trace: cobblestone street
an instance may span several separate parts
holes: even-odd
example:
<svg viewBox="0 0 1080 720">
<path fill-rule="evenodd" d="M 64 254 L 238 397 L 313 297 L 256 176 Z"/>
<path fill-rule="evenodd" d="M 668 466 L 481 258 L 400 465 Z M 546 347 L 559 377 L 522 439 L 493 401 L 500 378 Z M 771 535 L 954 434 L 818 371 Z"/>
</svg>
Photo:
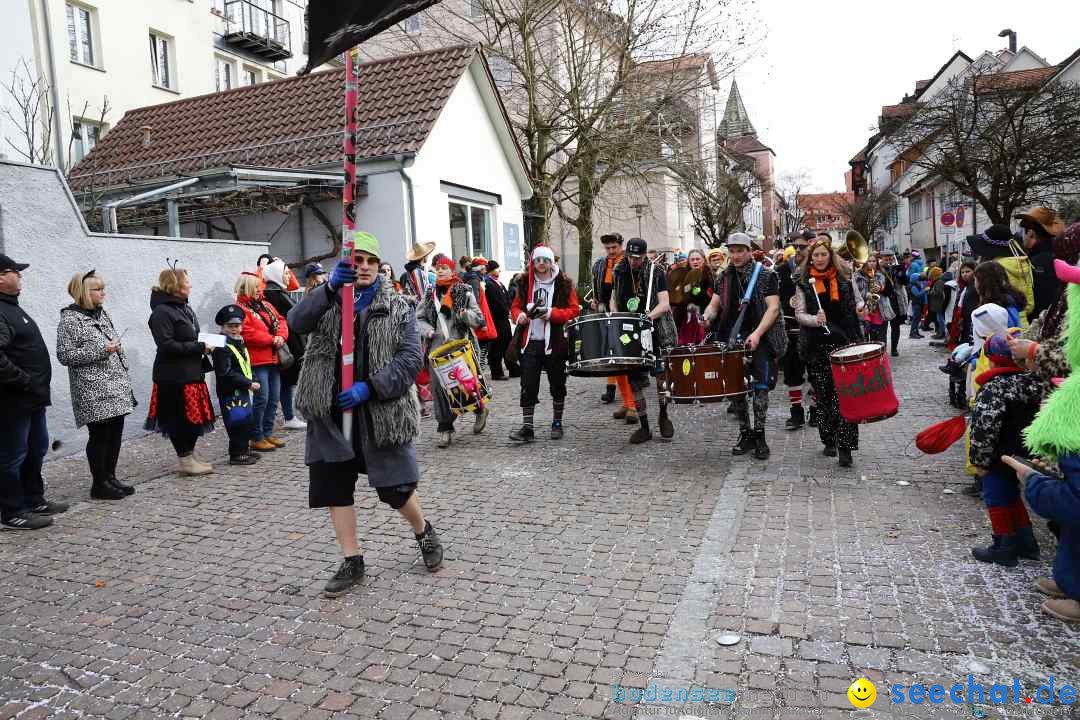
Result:
<svg viewBox="0 0 1080 720">
<path fill-rule="evenodd" d="M 516 381 L 497 384 L 492 421 L 479 437 L 464 418 L 450 450 L 438 450 L 432 420 L 420 440 L 423 506 L 446 544 L 446 563 L 438 574 L 426 573 L 407 525 L 368 491 L 357 494 L 366 576 L 361 586 L 338 600 L 323 599 L 319 591 L 340 560 L 326 511 L 309 511 L 301 434 L 288 435 L 289 447 L 246 469 L 226 466 L 221 431 L 199 445 L 219 470 L 207 478 L 178 479 L 170 447 L 157 437 L 127 443 L 119 474 L 139 487 L 136 496 L 118 503 L 90 502 L 82 454 L 46 465 L 52 498 L 76 503 L 50 530 L 1 535 L 0 718 L 376 718 L 388 720 L 451 718 L 831 718 L 852 715 L 846 689 L 859 676 L 877 684 L 878 700 L 862 717 L 973 717 L 968 705 L 891 704 L 888 687 L 899 684 L 1002 683 L 1018 678 L 1027 695 L 1054 676 L 1057 687 L 1080 680 L 1080 634 L 1041 613 L 1032 580 L 1048 573 L 1055 543 L 1038 520 L 1044 560 L 1009 569 L 974 562 L 969 547 L 991 539 L 982 503 L 963 495 L 962 442 L 940 456 L 924 456 L 913 447 L 916 432 L 950 414 L 940 352 L 907 340 L 893 364 L 902 411 L 890 421 L 864 426 L 853 469 L 822 456 L 815 428 L 785 434 L 786 392 L 773 392 L 768 437 L 774 454 L 769 464 L 729 455 L 738 429 L 722 405 L 675 409 L 676 438 L 629 446 L 631 428 L 611 420 L 599 380 L 571 380 L 565 440 L 513 447 L 506 435 L 520 420 Z M 736 701 L 688 704 L 618 701 L 619 692 L 650 687 L 732 689 Z M 979 706 L 986 717 L 1073 718 L 1071 706 L 989 705 Z M 740 643 L 726 648 L 715 642 L 722 630 L 739 633 Z M 543 400 L 536 417 L 544 439 L 551 404 Z"/>
</svg>

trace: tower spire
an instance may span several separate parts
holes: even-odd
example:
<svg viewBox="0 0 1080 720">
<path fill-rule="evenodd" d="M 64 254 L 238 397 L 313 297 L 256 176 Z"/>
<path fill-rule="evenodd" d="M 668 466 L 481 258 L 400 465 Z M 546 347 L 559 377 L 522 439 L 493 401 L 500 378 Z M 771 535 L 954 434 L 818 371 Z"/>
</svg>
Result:
<svg viewBox="0 0 1080 720">
<path fill-rule="evenodd" d="M 749 135 L 756 136 L 756 131 L 751 122 L 741 97 L 736 81 L 733 78 L 725 109 L 724 116 L 720 124 L 718 133 L 721 138 L 728 139 Z"/>
</svg>

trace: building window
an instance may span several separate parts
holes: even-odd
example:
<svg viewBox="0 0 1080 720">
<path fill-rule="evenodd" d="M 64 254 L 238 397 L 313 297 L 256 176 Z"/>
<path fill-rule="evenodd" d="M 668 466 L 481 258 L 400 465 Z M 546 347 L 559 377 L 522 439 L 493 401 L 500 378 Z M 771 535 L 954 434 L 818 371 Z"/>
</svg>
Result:
<svg viewBox="0 0 1080 720">
<path fill-rule="evenodd" d="M 480 18 L 484 17 L 486 13 L 483 0 L 468 0 L 468 17 L 473 18 Z"/>
<path fill-rule="evenodd" d="M 79 118 L 74 118 L 72 128 L 72 149 L 74 162 L 78 163 L 87 155 L 100 139 L 102 132 L 102 125 Z"/>
<path fill-rule="evenodd" d="M 66 9 L 67 30 L 68 34 L 70 59 L 75 62 L 93 66 L 95 64 L 93 42 L 93 25 L 92 11 L 82 6 L 67 4 Z"/>
<path fill-rule="evenodd" d="M 154 33 L 150 33 L 149 37 L 150 45 L 150 57 L 152 68 L 152 81 L 155 86 L 167 89 L 175 89 L 175 83 L 171 67 L 172 59 L 172 39 Z"/>
<path fill-rule="evenodd" d="M 513 67 L 509 61 L 502 57 L 496 56 L 489 57 L 489 66 L 491 70 L 493 78 L 498 89 L 505 91 L 509 90 L 512 86 L 513 80 Z"/>
<path fill-rule="evenodd" d="M 449 220 L 453 257 L 456 259 L 466 255 L 470 257 L 481 256 L 488 258 L 492 257 L 491 226 L 491 208 L 452 201 L 449 204 Z"/>
<path fill-rule="evenodd" d="M 912 223 L 920 221 L 923 219 L 922 212 L 922 197 L 911 197 L 909 200 L 909 221 Z"/>
<path fill-rule="evenodd" d="M 223 58 L 217 57 L 215 60 L 215 87 L 218 92 L 231 89 L 236 86 L 235 77 L 235 69 L 233 63 Z"/>
<path fill-rule="evenodd" d="M 420 33 L 422 26 L 421 15 L 414 15 L 407 18 L 403 23 L 405 32 L 411 34 Z"/>
<path fill-rule="evenodd" d="M 245 66 L 242 71 L 241 76 L 241 86 L 249 86 L 256 85 L 259 80 L 259 74 L 258 70 Z"/>
</svg>

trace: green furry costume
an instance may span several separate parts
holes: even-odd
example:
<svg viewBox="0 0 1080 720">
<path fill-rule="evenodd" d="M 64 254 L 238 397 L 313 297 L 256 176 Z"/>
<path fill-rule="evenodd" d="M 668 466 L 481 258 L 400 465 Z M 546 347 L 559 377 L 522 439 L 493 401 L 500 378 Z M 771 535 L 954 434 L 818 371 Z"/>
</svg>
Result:
<svg viewBox="0 0 1080 720">
<path fill-rule="evenodd" d="M 1052 392 L 1032 423 L 1024 432 L 1026 446 L 1034 454 L 1057 461 L 1063 454 L 1080 452 L 1080 370 L 1080 314 L 1080 285 L 1070 283 L 1067 289 L 1067 309 L 1062 333 L 1064 353 L 1073 371 L 1058 389 Z"/>
</svg>

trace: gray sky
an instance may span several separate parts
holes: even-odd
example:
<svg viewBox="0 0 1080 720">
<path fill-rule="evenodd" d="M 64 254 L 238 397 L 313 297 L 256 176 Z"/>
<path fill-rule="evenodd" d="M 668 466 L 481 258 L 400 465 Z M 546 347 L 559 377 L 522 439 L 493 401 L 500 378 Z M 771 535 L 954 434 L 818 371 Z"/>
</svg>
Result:
<svg viewBox="0 0 1080 720">
<path fill-rule="evenodd" d="M 962 2 L 915 0 L 893 5 L 842 0 L 795 1 L 787 0 L 758 0 L 758 11 L 768 33 L 758 55 L 735 73 L 745 105 L 762 141 L 775 150 L 778 175 L 804 167 L 810 171 L 814 189 L 822 191 L 842 190 L 847 161 L 867 142 L 882 106 L 899 103 L 905 93 L 913 92 L 915 80 L 931 78 L 957 49 L 974 58 L 983 51 L 1007 47 L 1008 38 L 997 38 L 998 31 L 1009 27 L 1018 33 L 1018 47 L 1027 46 L 1052 64 L 1060 63 L 1080 46 L 1080 3 L 1057 0 Z M 731 78 L 722 81 L 721 96 L 725 99 Z"/>
</svg>

